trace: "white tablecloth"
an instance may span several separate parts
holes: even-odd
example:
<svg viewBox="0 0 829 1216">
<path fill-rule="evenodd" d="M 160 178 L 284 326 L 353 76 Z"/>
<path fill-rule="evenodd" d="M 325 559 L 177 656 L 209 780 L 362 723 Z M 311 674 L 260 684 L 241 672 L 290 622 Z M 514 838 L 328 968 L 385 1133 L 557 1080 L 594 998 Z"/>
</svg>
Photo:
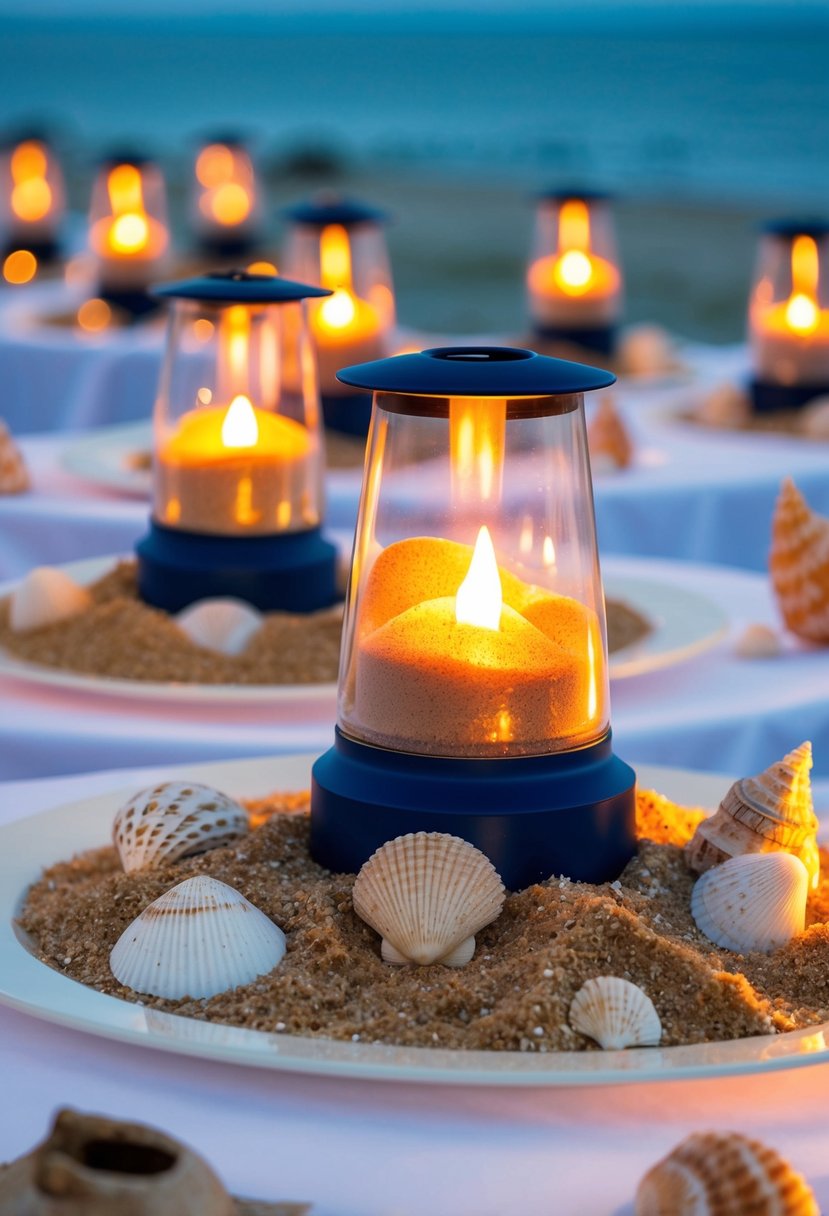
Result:
<svg viewBox="0 0 829 1216">
<path fill-rule="evenodd" d="M 743 660 L 734 655 L 734 639 L 748 621 L 774 624 L 776 617 L 766 579 L 749 573 L 690 564 L 607 558 L 604 573 L 660 581 L 704 595 L 722 608 L 732 623 L 731 634 L 711 650 L 681 664 L 612 682 L 612 719 L 617 751 L 630 761 L 693 769 L 750 773 L 761 769 L 807 738 L 815 745 L 815 774 L 829 777 L 829 648 L 810 650 L 788 643 L 785 655 L 773 660 Z M 281 702 L 259 705 L 232 700 L 223 705 L 185 705 L 174 701 L 132 700 L 54 690 L 0 678 L 0 779 L 32 777 L 135 764 L 168 763 L 324 748 L 331 743 L 335 709 L 334 698 L 303 705 Z"/>
<path fill-rule="evenodd" d="M 232 1190 L 256 1197 L 313 1200 L 315 1216 L 597 1216 L 630 1216 L 635 1185 L 648 1167 L 690 1132 L 705 1129 L 739 1130 L 772 1144 L 809 1178 L 822 1210 L 829 1209 L 827 1065 L 751 1077 L 591 1089 L 476 1089 L 326 1080 L 209 1063 L 122 1045 L 49 1025 L 0 1007 L 0 1066 L 3 1100 L 0 1104 L 0 1160 L 17 1156 L 41 1138 L 54 1109 L 61 1104 L 152 1123 L 185 1140 L 209 1158 Z M 157 776 L 145 770 L 0 786 L 0 823 L 105 789 L 141 786 Z M 829 782 L 818 797 L 829 797 Z"/>
</svg>

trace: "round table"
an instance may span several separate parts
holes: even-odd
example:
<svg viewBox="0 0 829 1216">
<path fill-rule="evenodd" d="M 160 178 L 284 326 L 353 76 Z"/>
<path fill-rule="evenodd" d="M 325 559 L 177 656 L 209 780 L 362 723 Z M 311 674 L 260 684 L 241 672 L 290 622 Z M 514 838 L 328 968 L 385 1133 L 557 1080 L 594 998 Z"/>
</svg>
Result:
<svg viewBox="0 0 829 1216">
<path fill-rule="evenodd" d="M 826 1166 L 828 1064 L 757 1076 L 577 1089 L 470 1088 L 326 1079 L 238 1067 L 128 1046 L 44 1023 L 8 1008 L 0 1008 L 0 1057 L 5 1099 L 0 1116 L 0 1157 L 6 1160 L 29 1150 L 44 1134 L 55 1107 L 63 1105 L 157 1125 L 206 1155 L 232 1191 L 262 1199 L 311 1200 L 315 1216 L 449 1216 L 630 1216 L 636 1185 L 646 1170 L 690 1132 L 714 1128 L 744 1132 L 773 1146 L 810 1180 L 821 1208 L 829 1208 L 829 1177 Z M 0 787 L 0 823 L 108 789 L 142 787 L 163 774 L 142 769 L 10 784 Z M 829 796 L 829 782 L 819 794 Z"/>
<path fill-rule="evenodd" d="M 761 770 L 807 738 L 814 744 L 815 775 L 829 776 L 829 649 L 807 649 L 787 640 L 785 653 L 773 660 L 747 660 L 735 656 L 734 639 L 748 622 L 776 623 L 776 614 L 767 581 L 761 576 L 725 568 L 609 557 L 602 564 L 607 583 L 628 577 L 667 585 L 675 597 L 685 591 L 701 595 L 719 607 L 731 623 L 730 634 L 704 653 L 675 665 L 611 681 L 611 716 L 617 752 L 630 762 L 747 774 Z M 49 688 L 0 677 L 4 708 L 0 723 L 0 779 L 32 777 L 125 765 L 205 760 L 221 754 L 231 758 L 308 749 L 320 751 L 331 744 L 336 709 L 334 694 L 295 703 L 283 700 L 266 703 L 229 698 L 225 703 L 185 703 L 174 697 L 125 698 Z"/>
</svg>

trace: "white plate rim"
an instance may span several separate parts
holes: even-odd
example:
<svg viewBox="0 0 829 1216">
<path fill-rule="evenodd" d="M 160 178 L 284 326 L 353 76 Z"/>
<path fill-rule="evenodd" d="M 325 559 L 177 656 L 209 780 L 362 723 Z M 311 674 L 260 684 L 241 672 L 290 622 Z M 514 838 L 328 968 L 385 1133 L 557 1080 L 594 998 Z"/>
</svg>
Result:
<svg viewBox="0 0 829 1216">
<path fill-rule="evenodd" d="M 220 1027 L 201 1038 L 185 1038 L 187 1032 L 205 1035 L 205 1023 L 163 1014 L 162 1028 L 150 1026 L 145 1008 L 89 989 L 38 961 L 19 940 L 12 922 L 23 894 L 45 865 L 108 840 L 113 812 L 132 788 L 65 804 L 0 827 L 0 1003 L 60 1026 L 123 1042 L 204 1059 L 282 1071 L 369 1080 L 456 1085 L 515 1086 L 580 1086 L 681 1080 L 763 1072 L 824 1062 L 829 1058 L 829 1023 L 790 1033 L 693 1046 L 576 1053 L 471 1052 L 421 1048 L 397 1048 L 277 1035 Z M 268 790 L 306 787 L 314 755 L 302 754 L 175 767 L 168 774 L 213 783 L 241 797 L 265 794 Z M 655 786 L 668 795 L 692 804 L 712 805 L 722 795 L 731 778 L 643 766 L 639 771 L 640 784 Z"/>
</svg>

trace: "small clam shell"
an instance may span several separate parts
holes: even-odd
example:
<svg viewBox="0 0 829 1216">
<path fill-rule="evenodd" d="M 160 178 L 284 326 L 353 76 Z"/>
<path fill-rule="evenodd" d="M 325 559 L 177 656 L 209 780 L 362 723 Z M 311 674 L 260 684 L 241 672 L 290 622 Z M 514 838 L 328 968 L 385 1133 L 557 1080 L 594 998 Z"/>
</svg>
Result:
<svg viewBox="0 0 829 1216">
<path fill-rule="evenodd" d="M 258 976 L 271 972 L 285 954 L 285 937 L 280 928 L 232 887 L 206 876 L 194 876 L 175 886 L 148 906 L 123 933 L 110 954 L 110 969 L 118 982 L 142 994 L 172 999 L 206 998 L 251 982 Z"/>
<path fill-rule="evenodd" d="M 12 593 L 10 598 L 9 621 L 12 630 L 18 632 L 43 627 L 77 614 L 87 608 L 92 603 L 89 591 L 80 586 L 62 571 L 52 567 L 37 567 L 29 572 Z"/>
<path fill-rule="evenodd" d="M 488 858 L 471 844 L 448 834 L 422 832 L 401 836 L 381 846 L 363 866 L 352 889 L 355 912 L 383 937 L 382 956 L 386 962 L 461 966 L 470 960 L 474 951 L 474 934 L 499 916 L 505 897 L 503 884 Z"/>
<path fill-rule="evenodd" d="M 261 629 L 264 618 L 255 608 L 242 600 L 218 597 L 200 600 L 175 616 L 177 626 L 197 645 L 210 650 L 232 656 L 240 654 L 245 650 L 252 637 Z"/>
<path fill-rule="evenodd" d="M 604 1049 L 617 1049 L 639 1046 L 654 1046 L 659 1043 L 662 1033 L 661 1023 L 653 1003 L 644 991 L 635 984 L 615 976 L 603 976 L 587 981 L 574 997 L 569 1010 L 569 1020 L 572 1027 L 580 1033 L 594 1040 Z"/>
<path fill-rule="evenodd" d="M 808 872 L 799 858 L 784 852 L 742 854 L 704 873 L 697 881 L 692 892 L 691 909 L 694 920 L 702 933 L 718 946 L 739 953 L 753 951 L 769 953 L 783 946 L 804 929 L 806 904 L 809 883 Z"/>
<path fill-rule="evenodd" d="M 735 645 L 735 653 L 739 658 L 754 659 L 766 659 L 778 657 L 781 653 L 782 647 L 780 637 L 774 629 L 761 623 L 754 623 L 746 626 Z"/>
<path fill-rule="evenodd" d="M 819 644 L 829 644 L 829 519 L 812 511 L 792 481 L 787 478 L 783 483 L 773 516 L 769 567 L 771 579 L 783 620 L 790 631 L 805 640 Z"/>
<path fill-rule="evenodd" d="M 24 459 L 18 447 L 14 441 L 4 421 L 0 420 L 0 494 L 15 494 L 24 492 L 30 488 L 30 480 Z"/>
<path fill-rule="evenodd" d="M 248 816 L 240 805 L 223 793 L 204 785 L 182 782 L 167 782 L 140 791 L 118 810 L 113 825 L 113 840 L 125 871 L 129 873 L 149 869 L 229 843 L 248 831 Z"/>
<path fill-rule="evenodd" d="M 689 1136 L 653 1167 L 641 1180 L 636 1195 L 634 1216 L 749 1216 L 819 1216 L 819 1208 L 809 1184 L 776 1151 L 757 1141 L 736 1133 L 704 1132 Z"/>
</svg>

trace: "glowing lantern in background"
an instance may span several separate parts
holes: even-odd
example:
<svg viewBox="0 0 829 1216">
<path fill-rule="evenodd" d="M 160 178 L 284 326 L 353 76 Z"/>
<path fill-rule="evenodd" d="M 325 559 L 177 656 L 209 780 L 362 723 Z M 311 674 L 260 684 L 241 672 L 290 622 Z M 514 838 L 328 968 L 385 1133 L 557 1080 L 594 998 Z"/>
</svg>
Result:
<svg viewBox="0 0 829 1216">
<path fill-rule="evenodd" d="M 319 429 L 319 400 L 315 360 L 305 318 L 305 299 L 326 295 L 323 290 L 276 277 L 229 271 L 158 288 L 157 295 L 172 300 L 165 357 L 154 414 L 153 504 L 150 534 L 138 544 L 139 590 L 146 601 L 173 612 L 203 597 L 236 596 L 266 610 L 313 611 L 335 601 L 335 547 L 321 537 L 323 462 Z"/>
<path fill-rule="evenodd" d="M 325 425 L 352 434 L 363 435 L 367 432 L 371 409 L 371 394 L 355 393 L 337 381 L 336 372 L 346 364 L 377 359 L 388 352 L 395 320 L 395 301 L 384 229 L 386 214 L 363 204 L 326 196 L 294 207 L 286 213 L 290 226 L 286 240 L 282 267 L 287 275 L 328 288 L 333 294 L 310 309 L 311 328 L 318 355 Z"/>
<path fill-rule="evenodd" d="M 780 221 L 767 225 L 760 242 L 756 274 L 749 305 L 749 330 L 753 364 L 752 398 L 754 409 L 759 412 L 800 407 L 817 396 L 829 393 L 829 223 L 810 221 Z"/>
<path fill-rule="evenodd" d="M 238 137 L 218 137 L 208 141 L 199 151 L 194 165 L 192 218 L 193 228 L 204 251 L 217 257 L 237 257 L 249 252 L 258 241 L 262 209 L 261 190 L 250 153 Z"/>
<path fill-rule="evenodd" d="M 472 841 L 488 854 L 509 887 L 518 887 L 560 873 L 597 882 L 619 873 L 633 851 L 633 773 L 611 753 L 606 636 L 583 408 L 583 393 L 612 384 L 612 374 L 515 348 L 461 347 L 429 350 L 344 370 L 344 382 L 375 392 L 343 635 L 335 747 L 315 765 L 312 799 L 312 851 L 320 863 L 336 870 L 356 870 L 383 841 L 410 831 L 445 831 Z M 413 470 L 422 487 L 422 511 L 410 494 Z M 427 478 L 420 462 L 424 451 L 431 453 Z"/>
<path fill-rule="evenodd" d="M 622 278 L 617 257 L 612 213 L 607 196 L 593 193 L 558 191 L 541 196 L 537 208 L 533 251 L 527 274 L 527 286 L 529 309 L 535 333 L 548 341 L 572 344 L 605 354 L 611 353 L 614 348 L 616 327 L 622 308 Z"/>
<path fill-rule="evenodd" d="M 159 166 L 141 157 L 125 153 L 108 157 L 100 166 L 93 189 L 89 220 L 89 243 L 96 262 L 97 294 L 135 318 L 156 309 L 157 303 L 146 290 L 165 270 L 170 242 L 164 179 Z"/>
<path fill-rule="evenodd" d="M 40 267 L 58 258 L 60 231 L 65 215 L 65 193 L 62 171 L 54 150 L 41 134 L 31 133 L 11 140 L 0 150 L 0 236 L 2 240 L 3 276 L 8 283 L 17 284 L 29 282 Z"/>
</svg>

